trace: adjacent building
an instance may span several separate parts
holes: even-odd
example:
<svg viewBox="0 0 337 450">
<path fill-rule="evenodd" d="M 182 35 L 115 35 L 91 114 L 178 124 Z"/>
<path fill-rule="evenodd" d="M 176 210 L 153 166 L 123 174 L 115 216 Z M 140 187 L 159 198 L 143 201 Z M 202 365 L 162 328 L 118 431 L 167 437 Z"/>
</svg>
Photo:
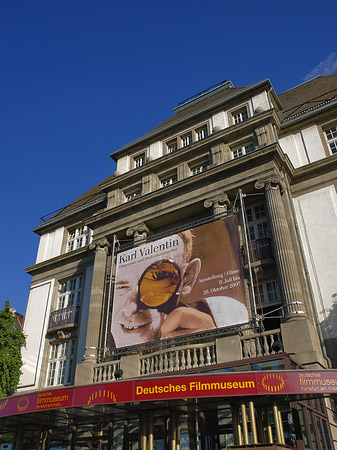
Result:
<svg viewBox="0 0 337 450">
<path fill-rule="evenodd" d="M 334 270 L 337 264 L 337 75 L 319 77 L 278 95 L 268 79 L 242 88 L 225 81 L 178 104 L 171 117 L 152 131 L 109 155 L 116 163 L 116 172 L 57 213 L 45 218 L 33 231 L 41 237 L 36 262 L 25 270 L 33 276 L 23 332 L 28 336 L 20 387 L 13 397 L 0 401 L 0 430 L 13 441 L 13 448 L 38 448 L 217 449 L 258 445 L 262 448 L 294 446 L 316 450 L 331 450 L 337 443 L 336 408 L 333 395 L 337 395 L 337 285 Z"/>
</svg>

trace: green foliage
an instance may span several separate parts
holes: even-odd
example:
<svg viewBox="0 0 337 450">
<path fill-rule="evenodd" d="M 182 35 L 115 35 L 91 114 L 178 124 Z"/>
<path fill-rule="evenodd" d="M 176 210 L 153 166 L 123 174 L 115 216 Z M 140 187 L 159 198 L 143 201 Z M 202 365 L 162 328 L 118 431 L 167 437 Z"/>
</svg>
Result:
<svg viewBox="0 0 337 450">
<path fill-rule="evenodd" d="M 21 373 L 21 368 L 23 364 L 21 354 L 21 347 L 25 345 L 25 337 L 21 331 L 17 330 L 15 320 L 10 309 L 10 305 L 7 299 L 3 310 L 0 310 L 0 398 L 6 396 L 6 391 L 11 388 L 16 390 Z"/>
</svg>

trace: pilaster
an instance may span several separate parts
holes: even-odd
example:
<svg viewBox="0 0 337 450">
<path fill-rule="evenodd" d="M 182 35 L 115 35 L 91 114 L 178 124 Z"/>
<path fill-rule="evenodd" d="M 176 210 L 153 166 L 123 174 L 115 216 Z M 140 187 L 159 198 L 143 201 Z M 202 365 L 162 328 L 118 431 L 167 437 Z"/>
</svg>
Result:
<svg viewBox="0 0 337 450">
<path fill-rule="evenodd" d="M 86 339 L 84 359 L 96 359 L 98 355 L 98 349 L 100 334 L 105 287 L 106 271 L 107 256 L 110 246 L 109 242 L 105 237 L 97 242 L 94 242 L 89 245 L 90 250 L 95 250 L 95 257 L 94 261 L 92 282 L 88 315 Z"/>
</svg>

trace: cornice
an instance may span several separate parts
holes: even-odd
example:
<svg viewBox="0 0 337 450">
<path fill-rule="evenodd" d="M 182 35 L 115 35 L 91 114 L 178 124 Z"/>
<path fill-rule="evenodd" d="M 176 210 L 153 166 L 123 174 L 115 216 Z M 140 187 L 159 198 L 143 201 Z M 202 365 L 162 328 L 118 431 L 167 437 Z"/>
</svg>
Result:
<svg viewBox="0 0 337 450">
<path fill-rule="evenodd" d="M 275 123 L 279 126 L 279 119 L 274 109 L 269 110 L 256 114 L 245 121 L 239 124 L 232 125 L 210 135 L 206 138 L 200 141 L 195 142 L 188 146 L 179 149 L 173 153 L 167 154 L 148 162 L 139 168 L 130 170 L 107 181 L 100 184 L 101 189 L 106 192 L 110 190 L 119 188 L 124 189 L 137 182 L 141 181 L 142 177 L 152 173 L 157 173 L 168 168 L 168 161 L 171 167 L 180 162 L 186 161 L 187 162 L 198 156 L 198 151 L 205 148 L 209 149 L 213 146 L 225 141 L 234 141 L 238 139 L 242 136 L 248 135 L 260 126 L 266 125 L 266 123 Z"/>
<path fill-rule="evenodd" d="M 211 186 L 220 180 L 225 180 L 236 176 L 242 174 L 242 178 L 238 177 L 236 181 L 230 185 L 224 186 L 224 188 L 231 190 L 239 188 L 244 184 L 255 183 L 260 171 L 252 171 L 252 169 L 260 167 L 269 162 L 273 162 L 273 171 L 285 171 L 292 175 L 293 167 L 287 155 L 284 154 L 277 143 L 274 143 L 261 149 L 239 158 L 227 161 L 226 162 L 212 167 L 206 171 L 199 174 L 185 178 L 167 187 L 158 189 L 147 194 L 137 197 L 131 201 L 100 212 L 86 221 L 87 225 L 94 229 L 105 223 L 114 221 L 123 217 L 127 222 L 127 217 L 143 211 L 152 206 L 162 204 L 167 200 L 178 198 L 181 195 L 196 193 L 202 188 L 206 186 Z M 195 202 L 198 196 L 189 195 L 191 203 Z M 265 168 L 269 174 L 271 169 Z"/>
<path fill-rule="evenodd" d="M 333 171 L 337 171 L 337 154 L 329 156 L 301 167 L 294 169 L 291 179 L 291 185 L 303 182 Z M 337 178 L 337 172 L 336 175 Z"/>
<path fill-rule="evenodd" d="M 87 246 L 70 252 L 64 253 L 56 257 L 48 259 L 44 261 L 25 268 L 25 271 L 29 274 L 34 276 L 39 273 L 51 268 L 51 266 L 58 267 L 78 261 L 83 261 L 84 257 L 89 257 L 93 255 L 93 251 L 89 249 L 89 246 Z"/>
<path fill-rule="evenodd" d="M 243 97 L 255 90 L 260 90 L 264 85 L 273 94 L 275 102 L 279 108 L 281 108 L 281 104 L 275 91 L 269 79 L 265 79 L 238 92 L 233 93 L 233 95 L 224 98 L 213 104 L 203 108 L 195 112 L 188 116 L 153 131 L 124 146 L 120 149 L 115 151 L 110 154 L 110 157 L 116 160 L 116 156 L 127 152 L 132 148 L 151 140 L 155 137 L 157 137 L 163 134 L 171 129 L 178 128 L 182 124 L 191 120 L 205 113 L 215 110 L 224 104 L 232 102 L 235 99 L 239 97 Z"/>
</svg>

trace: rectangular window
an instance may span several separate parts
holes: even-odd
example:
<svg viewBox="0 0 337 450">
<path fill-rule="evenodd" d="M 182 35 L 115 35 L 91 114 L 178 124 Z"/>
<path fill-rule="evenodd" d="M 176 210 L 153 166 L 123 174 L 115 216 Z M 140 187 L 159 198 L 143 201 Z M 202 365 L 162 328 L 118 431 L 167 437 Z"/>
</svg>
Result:
<svg viewBox="0 0 337 450">
<path fill-rule="evenodd" d="M 280 296 L 279 292 L 278 283 L 277 281 L 273 281 L 265 283 L 254 286 L 254 291 L 256 302 L 259 306 L 259 304 L 264 304 L 265 305 L 269 303 L 280 302 Z"/>
<path fill-rule="evenodd" d="M 246 215 L 248 223 L 248 229 L 249 239 L 252 241 L 270 236 L 268 223 L 266 211 L 264 204 L 260 204 L 255 206 L 249 207 L 246 210 Z"/>
<path fill-rule="evenodd" d="M 253 142 L 249 142 L 233 150 L 232 151 L 234 160 L 235 159 L 242 156 L 243 156 L 252 152 L 255 150 L 255 146 Z"/>
<path fill-rule="evenodd" d="M 246 107 L 240 110 L 236 111 L 237 112 L 232 113 L 234 124 L 238 124 L 248 119 L 248 112 Z"/>
<path fill-rule="evenodd" d="M 86 246 L 89 242 L 90 229 L 86 226 L 82 226 L 82 227 L 77 228 L 69 232 L 68 237 L 67 243 L 66 252 L 69 252 Z"/>
<path fill-rule="evenodd" d="M 161 187 L 165 187 L 173 184 L 177 182 L 177 174 L 175 173 L 171 173 L 171 174 L 160 177 L 160 183 Z"/>
<path fill-rule="evenodd" d="M 55 344 L 51 346 L 49 362 L 48 369 L 47 382 L 47 386 L 66 385 L 72 383 L 73 369 L 73 362 L 75 347 L 75 340 L 68 340 L 68 341 Z"/>
<path fill-rule="evenodd" d="M 326 137 L 331 153 L 337 153 L 337 125 L 325 130 Z"/>
<path fill-rule="evenodd" d="M 167 153 L 174 153 L 178 149 L 177 145 L 177 141 L 176 139 L 167 143 Z"/>
<path fill-rule="evenodd" d="M 134 168 L 139 168 L 144 165 L 146 160 L 145 155 L 146 154 L 142 154 L 134 157 Z"/>
<path fill-rule="evenodd" d="M 209 168 L 209 159 L 205 159 L 200 161 L 199 161 L 190 165 L 191 176 L 192 175 L 196 175 L 205 171 Z"/>
<path fill-rule="evenodd" d="M 124 192 L 125 200 L 125 202 L 127 202 L 131 201 L 136 198 L 140 196 L 141 194 L 141 190 L 140 186 L 138 186 L 136 187 L 131 189 Z"/>
<path fill-rule="evenodd" d="M 72 279 L 60 284 L 57 309 L 61 309 L 73 306 L 79 307 L 81 305 L 82 299 L 83 281 L 83 277 L 78 277 L 73 279 Z"/>
<path fill-rule="evenodd" d="M 207 126 L 205 126 L 201 128 L 196 130 L 197 140 L 199 141 L 206 138 L 208 135 L 208 133 Z"/>
<path fill-rule="evenodd" d="M 191 133 L 186 135 L 185 135 L 181 137 L 181 143 L 182 147 L 185 147 L 190 145 L 191 143 L 192 145 L 192 135 Z"/>
</svg>

